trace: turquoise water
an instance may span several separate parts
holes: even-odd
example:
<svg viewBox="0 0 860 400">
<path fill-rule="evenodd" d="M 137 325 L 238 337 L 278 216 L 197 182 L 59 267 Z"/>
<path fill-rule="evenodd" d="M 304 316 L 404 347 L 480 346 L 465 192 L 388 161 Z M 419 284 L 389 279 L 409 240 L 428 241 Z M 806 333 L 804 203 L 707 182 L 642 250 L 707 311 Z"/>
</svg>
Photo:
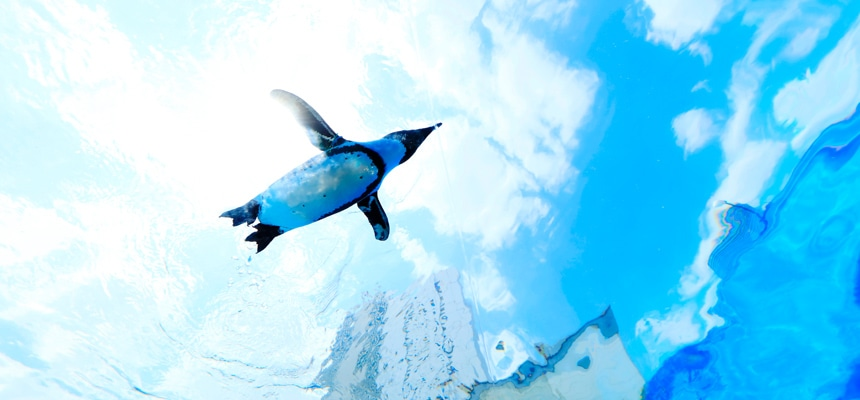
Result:
<svg viewBox="0 0 860 400">
<path fill-rule="evenodd" d="M 856 112 L 851 117 L 826 129 L 801 158 L 790 179 L 772 201 L 760 209 L 741 204 L 732 205 L 723 218 L 728 231 L 710 257 L 709 264 L 722 279 L 716 294 L 721 299 L 713 311 L 726 318 L 726 325 L 711 331 L 703 341 L 680 350 L 664 363 L 645 388 L 646 398 L 752 398 L 764 395 L 773 398 L 829 398 L 850 399 L 860 397 L 860 348 L 857 341 L 860 325 L 860 269 L 857 251 L 860 237 L 855 229 L 859 204 L 856 195 L 860 166 L 856 153 L 860 143 L 860 116 Z"/>
<path fill-rule="evenodd" d="M 826 129 L 810 147 L 775 198 L 761 208 L 735 203 L 721 215 L 726 228 L 708 263 L 721 278 L 717 291 L 720 302 L 711 310 L 725 318 L 725 324 L 710 331 L 700 343 L 682 348 L 668 358 L 645 384 L 642 397 L 650 399 L 812 398 L 854 399 L 860 397 L 860 347 L 856 346 L 860 327 L 860 270 L 857 251 L 860 237 L 855 229 L 859 204 L 855 189 L 860 178 L 860 113 Z M 592 367 L 592 357 L 619 358 L 625 356 L 606 352 L 604 343 L 585 352 L 572 350 L 592 326 L 604 340 L 619 336 L 618 325 L 610 309 L 585 325 L 556 345 L 540 364 L 526 360 L 512 376 L 491 382 L 480 382 L 467 388 L 471 398 L 546 398 L 565 389 L 563 385 L 545 383 L 557 374 L 559 381 L 580 379 Z M 627 398 L 623 385 L 593 389 L 590 385 L 571 386 L 585 398 Z M 586 378 L 604 384 L 614 374 L 621 381 L 636 381 L 636 369 L 615 366 Z M 376 354 L 375 363 L 382 357 L 379 347 L 386 332 L 372 321 L 366 331 L 364 350 Z M 372 303 L 370 314 L 375 321 L 384 322 L 389 311 L 384 303 Z M 340 346 L 353 346 L 352 338 L 340 336 L 332 356 L 340 362 Z M 458 378 L 450 365 L 442 370 L 442 377 Z M 322 381 L 329 385 L 337 381 L 324 372 Z M 437 336 L 434 343 L 440 347 L 446 338 Z M 605 368 L 606 360 L 593 361 Z M 375 398 L 378 394 L 353 397 Z M 357 367 L 367 368 L 360 359 Z M 427 352 L 417 360 L 427 360 Z"/>
<path fill-rule="evenodd" d="M 11 0 L 0 3 L 0 276 L 0 399 L 129 398 L 437 399 L 860 398 L 857 201 L 860 83 L 860 3 L 847 1 L 621 0 L 582 2 L 564 0 L 470 1 L 426 0 L 341 2 L 283 1 L 104 2 L 84 0 Z M 385 176 L 377 194 L 390 226 L 387 237 L 356 206 L 276 236 L 264 251 L 244 241 L 255 229 L 217 216 L 252 199 L 298 165 L 322 153 L 289 110 L 268 95 L 275 88 L 298 94 L 345 140 L 368 143 L 400 130 L 443 124 L 402 164 Z M 297 180 L 290 187 L 310 188 L 302 202 L 337 185 Z M 360 182 L 373 156 L 355 169 Z M 320 173 L 335 182 L 345 171 Z"/>
</svg>

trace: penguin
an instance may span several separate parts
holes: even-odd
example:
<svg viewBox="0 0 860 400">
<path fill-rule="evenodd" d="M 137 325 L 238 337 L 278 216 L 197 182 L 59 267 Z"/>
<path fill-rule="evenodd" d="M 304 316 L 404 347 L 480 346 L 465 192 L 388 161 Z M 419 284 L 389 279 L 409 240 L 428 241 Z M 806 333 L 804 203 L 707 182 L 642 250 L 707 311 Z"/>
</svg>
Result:
<svg viewBox="0 0 860 400">
<path fill-rule="evenodd" d="M 388 238 L 390 229 L 386 214 L 379 200 L 377 192 L 383 180 L 392 169 L 408 160 L 431 132 L 440 127 L 441 122 L 425 128 L 392 132 L 380 139 L 368 142 L 353 142 L 342 137 L 333 131 L 316 110 L 295 94 L 277 89 L 271 92 L 272 97 L 288 108 L 303 127 L 312 144 L 322 152 L 286 174 L 244 205 L 222 213 L 220 217 L 231 218 L 233 226 L 258 222 L 254 227 L 256 231 L 247 236 L 245 241 L 257 243 L 257 254 L 265 249 L 274 238 L 286 232 L 318 221 L 355 205 L 365 216 L 373 229 L 376 240 L 384 241 Z"/>
</svg>

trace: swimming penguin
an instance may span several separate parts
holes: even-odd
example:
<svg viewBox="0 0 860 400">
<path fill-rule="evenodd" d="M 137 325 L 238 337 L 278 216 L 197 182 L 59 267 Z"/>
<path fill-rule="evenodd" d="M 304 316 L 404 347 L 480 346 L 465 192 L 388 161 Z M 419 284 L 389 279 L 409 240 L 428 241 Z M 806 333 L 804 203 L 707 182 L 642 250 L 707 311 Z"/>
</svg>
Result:
<svg viewBox="0 0 860 400">
<path fill-rule="evenodd" d="M 257 243 L 258 253 L 267 247 L 274 238 L 288 231 L 317 221 L 339 212 L 355 204 L 364 214 L 373 228 L 376 239 L 383 241 L 389 237 L 389 222 L 376 194 L 384 177 L 395 167 L 408 160 L 432 131 L 439 127 L 441 122 L 426 128 L 393 132 L 378 140 L 369 142 L 355 142 L 347 140 L 335 133 L 314 109 L 302 99 L 291 93 L 277 89 L 270 92 L 273 97 L 291 110 L 298 121 L 305 129 L 311 143 L 323 152 L 289 172 L 243 206 L 224 212 L 221 217 L 232 218 L 234 227 L 243 223 L 250 225 L 257 219 L 256 230 L 244 240 Z"/>
</svg>

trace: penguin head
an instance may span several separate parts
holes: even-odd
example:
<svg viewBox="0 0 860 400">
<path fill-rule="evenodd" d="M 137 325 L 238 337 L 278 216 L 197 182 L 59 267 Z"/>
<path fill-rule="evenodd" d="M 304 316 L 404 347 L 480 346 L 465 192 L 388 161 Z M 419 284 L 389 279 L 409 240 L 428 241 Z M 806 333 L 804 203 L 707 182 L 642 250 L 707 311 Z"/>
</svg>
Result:
<svg viewBox="0 0 860 400">
<path fill-rule="evenodd" d="M 401 164 L 408 160 L 414 154 L 417 149 L 429 135 L 433 131 L 442 125 L 442 123 L 438 123 L 426 128 L 393 132 L 383 137 L 386 139 L 395 141 L 399 143 L 404 147 L 405 151 L 400 163 Z"/>
</svg>

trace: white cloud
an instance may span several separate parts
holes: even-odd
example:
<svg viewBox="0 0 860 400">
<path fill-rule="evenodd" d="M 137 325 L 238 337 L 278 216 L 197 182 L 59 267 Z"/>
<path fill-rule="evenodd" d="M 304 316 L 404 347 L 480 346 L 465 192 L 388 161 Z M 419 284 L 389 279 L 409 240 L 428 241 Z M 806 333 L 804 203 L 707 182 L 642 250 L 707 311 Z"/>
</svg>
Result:
<svg viewBox="0 0 860 400">
<path fill-rule="evenodd" d="M 420 241 L 409 236 L 408 232 L 403 229 L 398 229 L 396 235 L 392 235 L 394 242 L 400 250 L 403 259 L 414 264 L 414 268 L 412 272 L 412 277 L 416 279 L 424 279 L 447 268 L 440 264 L 435 254 L 428 253 Z"/>
<path fill-rule="evenodd" d="M 556 1 L 536 0 L 493 0 L 491 3 L 493 9 L 511 15 L 517 15 L 518 19 L 527 16 L 531 20 L 546 22 L 550 23 L 554 27 L 564 26 L 568 23 L 571 12 L 577 5 L 576 0 L 560 0 Z"/>
<path fill-rule="evenodd" d="M 700 322 L 696 320 L 698 306 L 691 301 L 681 306 L 675 306 L 669 311 L 665 313 L 653 312 L 636 322 L 635 333 L 646 345 L 648 352 L 648 362 L 651 367 L 659 366 L 665 354 L 670 354 L 678 348 L 699 341 L 704 335 L 706 331 Z"/>
<path fill-rule="evenodd" d="M 50 313 L 61 313 L 68 308 L 67 298 L 95 289 L 110 298 L 112 294 L 110 283 L 131 286 L 147 293 L 147 298 L 160 301 L 164 311 L 177 307 L 184 297 L 183 291 L 194 287 L 194 278 L 188 275 L 183 265 L 175 260 L 175 247 L 183 240 L 172 223 L 182 226 L 189 223 L 181 203 L 174 204 L 176 214 L 171 215 L 152 204 L 134 204 L 125 196 L 108 195 L 95 188 L 83 195 L 79 193 L 65 193 L 69 198 L 65 201 L 56 201 L 52 210 L 41 209 L 21 200 L 9 201 L 8 196 L 0 195 L 2 209 L 10 211 L 8 222 L 8 230 L 0 229 L 0 238 L 6 246 L 0 246 L 3 262 L 10 267 L 0 269 L 0 293 L 11 301 L 0 309 L 0 318 L 15 320 Z M 43 258 L 58 250 L 64 251 L 61 258 Z M 161 265 L 172 264 L 172 273 L 168 273 Z M 142 190 L 138 194 L 153 194 Z"/>
<path fill-rule="evenodd" d="M 542 191 L 553 193 L 578 173 L 571 165 L 572 155 L 578 143 L 575 133 L 588 115 L 599 80 L 593 71 L 567 67 L 567 60 L 545 48 L 541 42 L 519 31 L 506 16 L 489 10 L 484 12 L 484 23 L 492 35 L 493 45 L 489 60 L 481 59 L 480 42 L 469 20 L 446 23 L 445 31 L 425 24 L 416 27 L 429 35 L 421 38 L 420 52 L 407 41 L 386 43 L 385 54 L 398 61 L 416 81 L 429 83 L 427 89 L 434 102 L 457 113 L 445 119 L 445 124 L 429 141 L 443 148 L 432 159 L 420 154 L 409 162 L 409 167 L 393 175 L 383 188 L 402 198 L 400 209 L 428 208 L 434 214 L 438 230 L 450 234 L 461 232 L 479 236 L 487 249 L 496 248 L 511 240 L 520 226 L 531 226 L 548 212 L 548 205 L 537 195 Z M 420 178 L 420 185 L 412 184 Z"/>
<path fill-rule="evenodd" d="M 570 14 L 577 4 L 576 0 L 558 1 L 528 0 L 528 4 L 535 7 L 533 15 L 534 19 L 552 22 L 554 22 L 558 25 L 566 25 L 569 19 Z"/>
<path fill-rule="evenodd" d="M 10 358 L 5 353 L 0 353 L 0 374 L 8 379 L 16 382 L 27 381 L 34 386 L 39 385 L 35 382 L 29 382 L 35 371 L 17 361 Z M 0 393 L 10 394 L 5 390 L 14 388 L 0 382 Z"/>
<path fill-rule="evenodd" d="M 762 141 L 752 141 L 745 143 L 741 150 L 731 161 L 727 167 L 726 175 L 712 198 L 714 202 L 727 201 L 733 203 L 743 203 L 755 206 L 760 205 L 760 198 L 786 148 L 786 144 L 779 141 L 766 140 Z"/>
<path fill-rule="evenodd" d="M 682 0 L 641 0 L 653 13 L 646 39 L 656 43 L 663 43 L 669 45 L 672 49 L 676 50 L 689 43 L 698 37 L 711 31 L 718 16 L 724 5 L 724 0 L 704 0 L 695 2 Z"/>
<path fill-rule="evenodd" d="M 708 265 L 708 259 L 720 238 L 725 234 L 723 225 L 718 222 L 721 214 L 726 210 L 726 202 L 734 204 L 741 203 L 759 207 L 762 193 L 771 179 L 776 168 L 787 147 L 785 142 L 767 140 L 746 143 L 740 155 L 736 156 L 728 165 L 726 175 L 708 202 L 708 207 L 701 218 L 705 221 L 706 235 L 701 242 L 693 262 L 681 278 L 678 292 L 683 300 L 695 299 L 705 287 L 713 283 L 714 274 Z"/>
<path fill-rule="evenodd" d="M 710 46 L 706 43 L 698 40 L 691 43 L 687 46 L 687 49 L 691 54 L 701 56 L 705 65 L 709 65 L 711 62 L 713 57 L 712 52 Z"/>
<path fill-rule="evenodd" d="M 706 231 L 709 236 L 700 241 L 696 255 L 692 263 L 682 275 L 679 286 L 677 290 L 681 300 L 686 301 L 696 298 L 701 292 L 706 285 L 713 284 L 714 272 L 708 265 L 709 258 L 711 253 L 724 233 L 724 229 L 719 220 L 714 214 L 724 212 L 729 206 L 724 202 L 721 207 L 715 204 L 711 204 L 712 208 L 710 208 L 705 212 L 711 214 L 708 219 L 703 217 Z"/>
<path fill-rule="evenodd" d="M 800 2 L 793 2 L 777 8 L 757 6 L 745 12 L 744 23 L 757 26 L 752 42 L 743 58 L 733 65 L 731 82 L 727 94 L 731 112 L 724 126 L 716 128 L 725 159 L 719 174 L 719 186 L 709 200 L 701 217 L 703 228 L 702 238 L 695 258 L 682 275 L 677 290 L 683 305 L 667 313 L 653 313 L 639 321 L 637 332 L 651 355 L 652 364 L 684 343 L 699 341 L 712 327 L 723 325 L 722 317 L 710 313 L 717 300 L 716 292 L 720 279 L 708 265 L 708 259 L 718 241 L 725 234 L 723 225 L 719 222 L 720 216 L 727 208 L 726 202 L 760 206 L 764 190 L 772 183 L 774 173 L 787 148 L 785 141 L 769 131 L 752 135 L 751 120 L 758 109 L 761 85 L 767 75 L 784 56 L 777 54 L 774 60 L 758 60 L 765 46 L 790 32 L 796 32 L 798 25 L 820 26 L 830 20 L 806 13 Z M 675 119 L 679 127 L 709 126 L 695 118 L 695 114 L 684 114 Z M 696 138 L 692 143 L 700 143 L 699 137 L 681 129 L 683 139 Z M 780 119 L 780 107 L 774 106 L 776 117 Z M 825 110 L 829 108 L 816 106 L 805 108 Z M 842 81 L 841 85 L 852 86 Z"/>
<path fill-rule="evenodd" d="M 693 317 L 698 311 L 694 304 L 687 304 L 682 307 L 674 309 L 665 315 L 667 317 L 646 317 L 636 323 L 636 334 L 641 335 L 647 332 L 654 334 L 656 342 L 667 342 L 674 346 L 689 344 L 694 342 L 699 339 L 702 330 L 701 326 L 691 323 Z"/>
<path fill-rule="evenodd" d="M 475 272 L 463 271 L 463 278 L 464 294 L 474 301 L 476 300 L 479 306 L 486 311 L 506 311 L 515 304 L 516 300 L 512 293 L 508 290 L 506 279 L 499 271 L 494 262 L 486 256 L 482 256 L 480 265 Z"/>
<path fill-rule="evenodd" d="M 83 231 L 58 214 L 56 209 L 40 208 L 23 199 L 15 199 L 0 193 L 0 266 L 6 267 L 31 261 L 46 255 L 54 251 L 63 249 L 68 247 L 72 241 L 81 238 Z"/>
<path fill-rule="evenodd" d="M 840 14 L 839 8 L 813 1 L 795 1 L 785 5 L 786 9 L 792 10 L 790 16 L 791 20 L 781 25 L 778 33 L 779 37 L 784 38 L 788 42 L 774 59 L 775 62 L 786 61 L 792 62 L 804 58 L 813 50 L 820 40 L 826 37 L 829 33 L 830 28 Z"/>
<path fill-rule="evenodd" d="M 699 150 L 713 138 L 719 134 L 719 128 L 714 122 L 711 112 L 700 108 L 690 110 L 676 117 L 672 122 L 673 129 L 675 133 L 676 142 L 680 147 L 684 148 L 685 154 L 691 154 Z"/>
<path fill-rule="evenodd" d="M 773 100 L 774 117 L 780 122 L 787 125 L 794 124 L 797 133 L 790 143 L 795 152 L 802 153 L 812 142 L 817 134 L 829 125 L 843 119 L 854 111 L 860 100 L 860 20 L 858 20 L 838 43 L 834 49 L 823 58 L 813 73 L 808 71 L 805 77 L 793 80 L 782 87 Z"/>
<path fill-rule="evenodd" d="M 789 43 L 783 50 L 780 56 L 784 59 L 791 61 L 798 60 L 806 56 L 813 50 L 819 39 L 825 36 L 826 32 L 822 32 L 821 29 L 814 27 L 810 27 L 793 37 Z"/>
<path fill-rule="evenodd" d="M 97 85 L 105 81 L 119 81 L 139 72 L 133 61 L 133 49 L 128 39 L 109 24 L 107 15 L 101 7 L 90 8 L 72 1 L 57 0 L 40 2 L 51 19 L 44 19 L 39 12 L 18 2 L 7 3 L 9 10 L 16 18 L 11 21 L 20 23 L 23 30 L 35 34 L 30 38 L 22 38 L 18 41 L 6 41 L 5 45 L 11 45 L 21 51 L 29 68 L 29 76 L 44 86 L 57 88 L 63 85 L 73 84 L 97 89 Z M 39 43 L 46 31 L 55 33 L 51 40 Z M 45 57 L 37 53 L 38 49 L 43 51 Z"/>
<path fill-rule="evenodd" d="M 700 340 L 711 328 L 722 325 L 724 321 L 720 316 L 710 313 L 717 300 L 716 291 L 719 279 L 708 265 L 708 259 L 721 237 L 725 234 L 724 227 L 719 221 L 719 215 L 727 209 L 726 202 L 759 205 L 761 196 L 787 147 L 786 143 L 772 140 L 746 142 L 740 146 L 739 154 L 732 155 L 731 161 L 727 161 L 727 173 L 715 193 L 711 196 L 707 208 L 701 217 L 705 226 L 705 233 L 693 262 L 682 275 L 677 289 L 682 305 L 666 313 L 652 313 L 637 322 L 637 335 L 643 342 L 650 355 L 649 363 L 656 368 L 663 355 L 670 353 L 679 347 Z"/>
<path fill-rule="evenodd" d="M 446 121 L 446 125 L 423 146 L 442 148 L 433 159 L 426 152 L 417 155 L 410 160 L 409 166 L 393 173 L 383 187 L 383 195 L 389 194 L 396 199 L 391 206 L 394 210 L 417 209 L 425 206 L 434 214 L 436 229 L 445 234 L 456 234 L 460 231 L 466 234 L 479 235 L 486 248 L 493 249 L 510 240 L 521 225 L 531 225 L 548 213 L 549 207 L 540 197 L 523 194 L 523 190 L 538 191 L 539 187 L 532 176 L 522 168 L 511 163 L 482 136 L 485 130 L 472 126 L 464 119 Z"/>
<path fill-rule="evenodd" d="M 707 79 L 699 81 L 695 84 L 691 90 L 691 92 L 695 92 L 700 90 L 704 90 L 708 92 L 712 91 L 711 90 L 709 86 L 708 81 Z"/>
</svg>

